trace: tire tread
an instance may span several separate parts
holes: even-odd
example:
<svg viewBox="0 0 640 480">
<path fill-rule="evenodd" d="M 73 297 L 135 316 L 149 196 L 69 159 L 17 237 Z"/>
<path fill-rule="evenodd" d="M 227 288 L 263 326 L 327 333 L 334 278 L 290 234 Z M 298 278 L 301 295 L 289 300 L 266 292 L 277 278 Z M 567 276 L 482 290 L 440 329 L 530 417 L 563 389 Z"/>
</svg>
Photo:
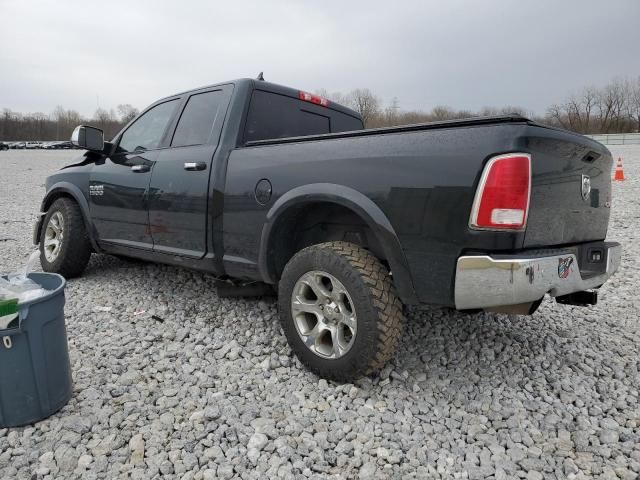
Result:
<svg viewBox="0 0 640 480">
<path fill-rule="evenodd" d="M 340 381 L 351 381 L 357 376 L 370 374 L 382 368 L 393 356 L 401 337 L 404 321 L 403 308 L 395 289 L 392 279 L 386 267 L 369 251 L 355 244 L 342 241 L 334 241 L 313 245 L 301 250 L 293 256 L 289 263 L 295 262 L 297 256 L 306 255 L 310 253 L 317 254 L 328 250 L 344 259 L 356 273 L 363 284 L 367 292 L 376 317 L 375 346 L 366 366 L 358 371 L 344 371 L 328 368 L 324 369 L 314 368 L 315 372 L 324 377 Z M 291 344 L 299 358 L 303 358 L 306 353 L 297 351 L 296 345 Z"/>
<path fill-rule="evenodd" d="M 52 263 L 47 262 L 43 252 L 43 241 L 49 216 L 47 216 L 43 225 L 40 239 L 41 263 L 44 271 L 59 273 L 66 278 L 73 278 L 81 275 L 85 269 L 91 256 L 92 250 L 91 246 L 85 226 L 83 215 L 78 205 L 73 199 L 62 197 L 54 201 L 48 211 L 48 214 L 54 211 L 58 210 L 62 212 L 64 220 L 64 233 L 63 248 L 58 259 Z"/>
<path fill-rule="evenodd" d="M 378 313 L 378 350 L 370 362 L 366 374 L 380 369 L 392 358 L 402 334 L 402 328 L 404 320 L 402 305 L 396 293 L 395 288 L 388 272 L 384 266 L 372 253 L 357 245 L 348 242 L 336 241 L 320 245 L 332 250 L 345 258 L 358 272 L 361 278 L 368 286 L 372 298 L 372 302 Z"/>
</svg>

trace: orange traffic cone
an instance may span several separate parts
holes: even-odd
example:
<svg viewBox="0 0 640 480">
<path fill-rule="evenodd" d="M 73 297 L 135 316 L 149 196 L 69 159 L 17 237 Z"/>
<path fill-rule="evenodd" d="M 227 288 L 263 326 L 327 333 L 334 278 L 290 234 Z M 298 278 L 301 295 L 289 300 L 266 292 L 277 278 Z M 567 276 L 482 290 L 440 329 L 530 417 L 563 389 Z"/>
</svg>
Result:
<svg viewBox="0 0 640 480">
<path fill-rule="evenodd" d="M 621 157 L 619 157 L 616 165 L 614 177 L 615 182 L 616 181 L 624 181 L 625 179 L 623 170 L 622 161 Z"/>
</svg>

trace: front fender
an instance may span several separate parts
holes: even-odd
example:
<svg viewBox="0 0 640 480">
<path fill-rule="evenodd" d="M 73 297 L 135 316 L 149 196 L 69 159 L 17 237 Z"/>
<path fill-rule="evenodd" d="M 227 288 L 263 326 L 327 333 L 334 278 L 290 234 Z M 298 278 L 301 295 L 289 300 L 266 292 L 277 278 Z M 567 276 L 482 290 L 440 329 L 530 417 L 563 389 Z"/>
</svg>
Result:
<svg viewBox="0 0 640 480">
<path fill-rule="evenodd" d="M 91 220 L 89 204 L 79 187 L 69 182 L 62 181 L 54 184 L 47 191 L 41 203 L 40 212 L 40 216 L 34 229 L 34 236 L 33 240 L 36 245 L 39 243 L 44 216 L 53 202 L 58 198 L 64 196 L 73 198 L 80 207 L 82 213 L 83 219 L 88 236 L 94 251 L 99 252 L 101 251 L 96 242 L 96 233 Z"/>
<path fill-rule="evenodd" d="M 402 250 L 399 240 L 393 227 L 384 213 L 372 200 L 363 194 L 351 188 L 342 185 L 326 183 L 316 183 L 302 186 L 292 189 L 280 197 L 273 205 L 267 214 L 265 223 L 262 230 L 258 265 L 262 278 L 268 283 L 276 283 L 275 272 L 270 271 L 268 260 L 268 244 L 273 228 L 279 217 L 292 207 L 311 202 L 325 202 L 338 204 L 349 209 L 359 216 L 372 230 L 383 249 L 386 259 L 390 266 L 394 283 L 403 302 L 407 304 L 414 304 L 418 302 L 405 255 Z"/>
</svg>

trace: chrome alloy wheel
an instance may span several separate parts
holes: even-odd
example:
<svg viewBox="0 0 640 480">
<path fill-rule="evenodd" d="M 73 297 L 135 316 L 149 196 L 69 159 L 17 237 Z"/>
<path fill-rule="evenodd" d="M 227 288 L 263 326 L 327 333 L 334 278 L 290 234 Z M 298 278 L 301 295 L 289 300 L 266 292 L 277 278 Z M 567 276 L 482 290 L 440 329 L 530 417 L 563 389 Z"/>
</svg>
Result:
<svg viewBox="0 0 640 480">
<path fill-rule="evenodd" d="M 291 301 L 291 313 L 297 331 L 307 348 L 320 357 L 327 359 L 338 359 L 347 353 L 353 345 L 357 331 L 357 317 L 351 297 L 342 283 L 335 276 L 323 271 L 311 271 L 302 275 L 297 281 L 293 289 Z"/>
<path fill-rule="evenodd" d="M 50 263 L 54 262 L 57 258 L 61 250 L 64 233 L 64 219 L 61 212 L 56 211 L 50 217 L 45 230 L 44 247 L 44 253 L 46 260 Z"/>
</svg>

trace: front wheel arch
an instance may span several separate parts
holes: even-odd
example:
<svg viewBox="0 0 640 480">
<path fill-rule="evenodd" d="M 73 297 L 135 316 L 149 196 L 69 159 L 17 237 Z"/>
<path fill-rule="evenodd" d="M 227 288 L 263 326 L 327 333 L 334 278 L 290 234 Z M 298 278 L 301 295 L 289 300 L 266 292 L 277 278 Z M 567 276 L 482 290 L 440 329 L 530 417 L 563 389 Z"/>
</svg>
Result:
<svg viewBox="0 0 640 480">
<path fill-rule="evenodd" d="M 41 203 L 40 213 L 41 217 L 34 233 L 34 239 L 40 239 L 44 217 L 53 203 L 60 198 L 68 198 L 76 203 L 80 207 L 85 228 L 91 244 L 93 251 L 98 253 L 102 252 L 96 241 L 97 237 L 91 221 L 90 210 L 89 204 L 79 188 L 75 185 L 65 182 L 61 182 L 52 186 L 47 192 Z"/>
<path fill-rule="evenodd" d="M 58 197 L 51 205 L 44 218 L 39 245 L 41 266 L 45 272 L 57 273 L 67 278 L 80 276 L 88 264 L 92 251 L 86 230 L 82 218 L 82 213 L 77 203 L 73 199 L 66 197 Z"/>
</svg>

